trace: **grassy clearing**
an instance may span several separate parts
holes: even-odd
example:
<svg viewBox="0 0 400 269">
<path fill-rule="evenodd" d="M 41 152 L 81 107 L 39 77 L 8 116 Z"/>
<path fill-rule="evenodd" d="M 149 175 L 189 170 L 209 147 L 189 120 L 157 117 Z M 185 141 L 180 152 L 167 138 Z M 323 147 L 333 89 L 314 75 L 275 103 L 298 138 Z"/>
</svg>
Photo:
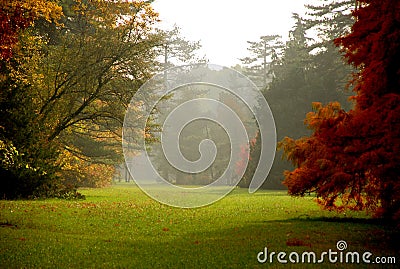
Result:
<svg viewBox="0 0 400 269">
<path fill-rule="evenodd" d="M 45 200 L 41 201 L 0 201 L 0 268 L 89 268 L 228 268 L 281 267 L 275 259 L 274 263 L 258 264 L 256 254 L 268 246 L 269 251 L 301 252 L 306 251 L 313 251 L 317 253 L 331 249 L 336 251 L 336 241 L 345 240 L 348 245 L 348 251 L 370 251 L 376 256 L 395 256 L 399 264 L 399 233 L 394 228 L 369 220 L 364 213 L 339 213 L 321 211 L 310 197 L 301 199 L 288 197 L 285 192 L 269 191 L 260 191 L 252 195 L 247 194 L 247 190 L 238 189 L 220 201 L 212 205 L 198 209 L 179 209 L 162 205 L 150 199 L 134 186 L 124 184 L 102 189 L 86 189 L 81 191 L 88 197 L 83 201 Z M 344 264 L 328 265 L 333 268 L 348 266 Z M 316 266 L 301 264 L 302 268 Z"/>
</svg>

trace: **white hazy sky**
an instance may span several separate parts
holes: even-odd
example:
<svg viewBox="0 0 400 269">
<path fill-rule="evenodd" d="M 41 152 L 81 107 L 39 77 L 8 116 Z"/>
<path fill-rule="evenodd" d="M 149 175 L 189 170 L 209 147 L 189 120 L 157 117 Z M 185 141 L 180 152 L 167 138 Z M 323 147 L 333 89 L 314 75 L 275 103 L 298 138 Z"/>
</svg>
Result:
<svg viewBox="0 0 400 269">
<path fill-rule="evenodd" d="M 278 34 L 282 35 L 283 39 L 287 39 L 288 32 L 292 27 L 294 22 L 291 18 L 293 12 L 304 14 L 304 4 L 310 2 L 310 0 L 246 0 L 242 1 L 238 0 L 154 0 L 153 5 L 155 11 L 159 12 L 160 16 L 162 28 L 171 29 L 175 23 L 181 28 L 182 35 L 188 39 L 194 41 L 200 41 L 202 46 L 201 55 L 205 54 L 211 63 L 227 66 L 232 66 L 241 62 L 237 59 L 247 56 L 247 41 L 254 41 L 258 40 L 260 36 L 274 34 Z"/>
</svg>

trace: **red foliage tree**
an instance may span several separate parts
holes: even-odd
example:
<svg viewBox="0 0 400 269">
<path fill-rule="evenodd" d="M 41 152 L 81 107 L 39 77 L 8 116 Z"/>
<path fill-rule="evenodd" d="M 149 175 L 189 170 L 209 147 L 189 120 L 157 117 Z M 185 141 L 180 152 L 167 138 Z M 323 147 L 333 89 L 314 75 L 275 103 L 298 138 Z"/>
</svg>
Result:
<svg viewBox="0 0 400 269">
<path fill-rule="evenodd" d="M 285 156 L 298 167 L 292 172 L 286 171 L 284 184 L 288 187 L 290 195 L 301 196 L 309 192 L 315 192 L 324 208 L 341 210 L 347 208 L 358 210 L 370 210 L 375 216 L 400 220 L 400 100 L 400 1 L 386 0 L 359 0 L 360 6 L 354 13 L 356 20 L 349 35 L 335 40 L 336 45 L 341 46 L 348 61 L 360 70 L 353 78 L 355 108 L 346 113 L 337 102 L 324 107 L 318 103 L 312 104 L 315 111 L 308 114 L 305 123 L 314 131 L 311 136 L 295 140 L 286 137 L 279 145 L 285 152 Z"/>
<path fill-rule="evenodd" d="M 33 19 L 25 15 L 22 7 L 18 5 L 10 7 L 12 5 L 2 2 L 1 0 L 2 6 L 0 9 L 0 59 L 9 59 L 12 55 L 12 50 L 14 46 L 18 41 L 18 35 L 19 30 L 25 29 L 32 23 Z"/>
<path fill-rule="evenodd" d="M 235 167 L 235 172 L 237 176 L 244 173 L 238 185 L 241 187 L 248 187 L 253 176 L 258 163 L 259 157 L 259 145 L 260 137 L 258 131 L 253 138 L 249 140 L 249 145 L 241 145 L 240 147 L 241 151 L 239 156 L 240 160 L 236 162 Z"/>
<path fill-rule="evenodd" d="M 248 147 L 244 146 L 246 145 L 241 145 L 240 148 L 241 149 L 240 154 L 240 160 L 236 162 L 235 171 L 236 174 L 239 175 L 244 172 L 246 168 L 246 164 L 250 157 L 249 156 L 249 152 Z"/>
<path fill-rule="evenodd" d="M 36 19 L 43 18 L 49 21 L 59 19 L 62 13 L 62 8 L 54 2 L 50 0 L 28 0 L 30 1 L 22 0 L 0 0 L 0 60 L 9 60 L 12 56 L 13 50 L 18 42 L 20 32 L 32 25 Z"/>
</svg>

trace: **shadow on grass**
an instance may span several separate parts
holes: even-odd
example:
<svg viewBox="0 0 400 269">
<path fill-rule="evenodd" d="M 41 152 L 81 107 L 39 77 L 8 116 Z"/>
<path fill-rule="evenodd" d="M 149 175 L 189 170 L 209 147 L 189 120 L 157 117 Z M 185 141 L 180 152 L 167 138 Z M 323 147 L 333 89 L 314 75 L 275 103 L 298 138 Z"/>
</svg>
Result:
<svg viewBox="0 0 400 269">
<path fill-rule="evenodd" d="M 162 249 L 168 253 L 162 257 L 170 257 L 162 261 L 173 266 L 194 266 L 198 268 L 220 268 L 224 267 L 233 268 L 255 268 L 269 266 L 280 268 L 286 266 L 276 261 L 272 264 L 261 264 L 257 262 L 257 254 L 266 247 L 271 251 L 299 251 L 313 251 L 317 253 L 331 249 L 336 250 L 336 243 L 340 240 L 345 240 L 349 245 L 350 251 L 371 251 L 374 255 L 383 256 L 399 256 L 400 252 L 398 244 L 400 239 L 398 231 L 391 226 L 385 226 L 377 220 L 373 219 L 316 217 L 307 219 L 299 218 L 251 222 L 238 226 L 230 225 L 207 231 L 194 231 L 181 236 L 172 236 L 179 231 L 173 228 L 160 232 L 159 238 L 165 237 L 169 239 L 159 244 L 147 241 L 140 243 L 150 249 Z M 157 260 L 149 256 L 141 257 L 153 266 L 158 267 Z M 366 264 L 342 264 L 347 268 L 353 268 L 366 267 Z M 326 262 L 323 268 L 337 268 L 338 264 L 330 264 Z M 300 268 L 317 268 L 312 264 L 302 264 Z M 398 268 L 390 263 L 384 268 Z M 376 265 L 368 265 L 368 268 L 383 268 Z"/>
<path fill-rule="evenodd" d="M 376 225 L 395 226 L 394 224 L 387 220 L 374 218 L 367 218 L 345 217 L 311 217 L 308 215 L 301 215 L 300 217 L 288 219 L 290 220 L 309 221 L 313 222 L 314 221 L 325 222 L 344 223 L 365 224 Z"/>
<path fill-rule="evenodd" d="M 320 231 L 320 235 L 330 237 L 328 233 L 335 233 L 338 237 L 334 240 L 342 240 L 341 238 L 358 241 L 363 243 L 365 247 L 369 247 L 373 250 L 384 250 L 400 255 L 400 231 L 398 228 L 397 224 L 387 220 L 374 218 L 339 217 L 312 217 L 308 215 L 301 215 L 297 217 L 279 220 L 267 220 L 253 224 L 258 225 L 263 225 L 266 227 L 270 227 L 282 225 L 287 226 L 289 225 L 303 228 L 298 228 L 298 232 L 306 234 L 312 232 Z"/>
</svg>

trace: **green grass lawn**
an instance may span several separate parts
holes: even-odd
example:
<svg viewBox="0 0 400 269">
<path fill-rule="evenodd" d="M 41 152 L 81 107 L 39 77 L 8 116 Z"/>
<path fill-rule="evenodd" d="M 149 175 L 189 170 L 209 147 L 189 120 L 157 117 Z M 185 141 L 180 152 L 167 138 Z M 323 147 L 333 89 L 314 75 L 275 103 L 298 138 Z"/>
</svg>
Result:
<svg viewBox="0 0 400 269">
<path fill-rule="evenodd" d="M 197 209 L 179 209 L 163 205 L 149 198 L 133 185 L 120 184 L 109 188 L 99 189 L 84 189 L 80 191 L 88 198 L 80 201 L 50 200 L 24 201 L 0 201 L 0 268 L 200 268 L 230 268 L 279 267 L 283 266 L 275 258 L 273 263 L 258 264 L 257 254 L 267 246 L 269 252 L 276 251 L 297 252 L 312 251 L 318 254 L 327 250 L 337 251 L 335 243 L 339 240 L 346 240 L 348 247 L 346 251 L 372 252 L 374 256 L 395 256 L 399 265 L 399 232 L 394 228 L 369 219 L 363 212 L 355 213 L 338 213 L 321 211 L 311 197 L 301 198 L 288 197 L 285 192 L 273 191 L 260 191 L 253 195 L 248 194 L 246 189 L 237 189 L 222 200 L 212 205 Z M 327 264 L 323 267 L 341 268 L 353 267 L 348 264 Z M 315 268 L 322 265 L 301 264 L 297 266 Z M 353 268 L 363 267 L 370 268 L 375 266 L 359 264 Z"/>
</svg>

